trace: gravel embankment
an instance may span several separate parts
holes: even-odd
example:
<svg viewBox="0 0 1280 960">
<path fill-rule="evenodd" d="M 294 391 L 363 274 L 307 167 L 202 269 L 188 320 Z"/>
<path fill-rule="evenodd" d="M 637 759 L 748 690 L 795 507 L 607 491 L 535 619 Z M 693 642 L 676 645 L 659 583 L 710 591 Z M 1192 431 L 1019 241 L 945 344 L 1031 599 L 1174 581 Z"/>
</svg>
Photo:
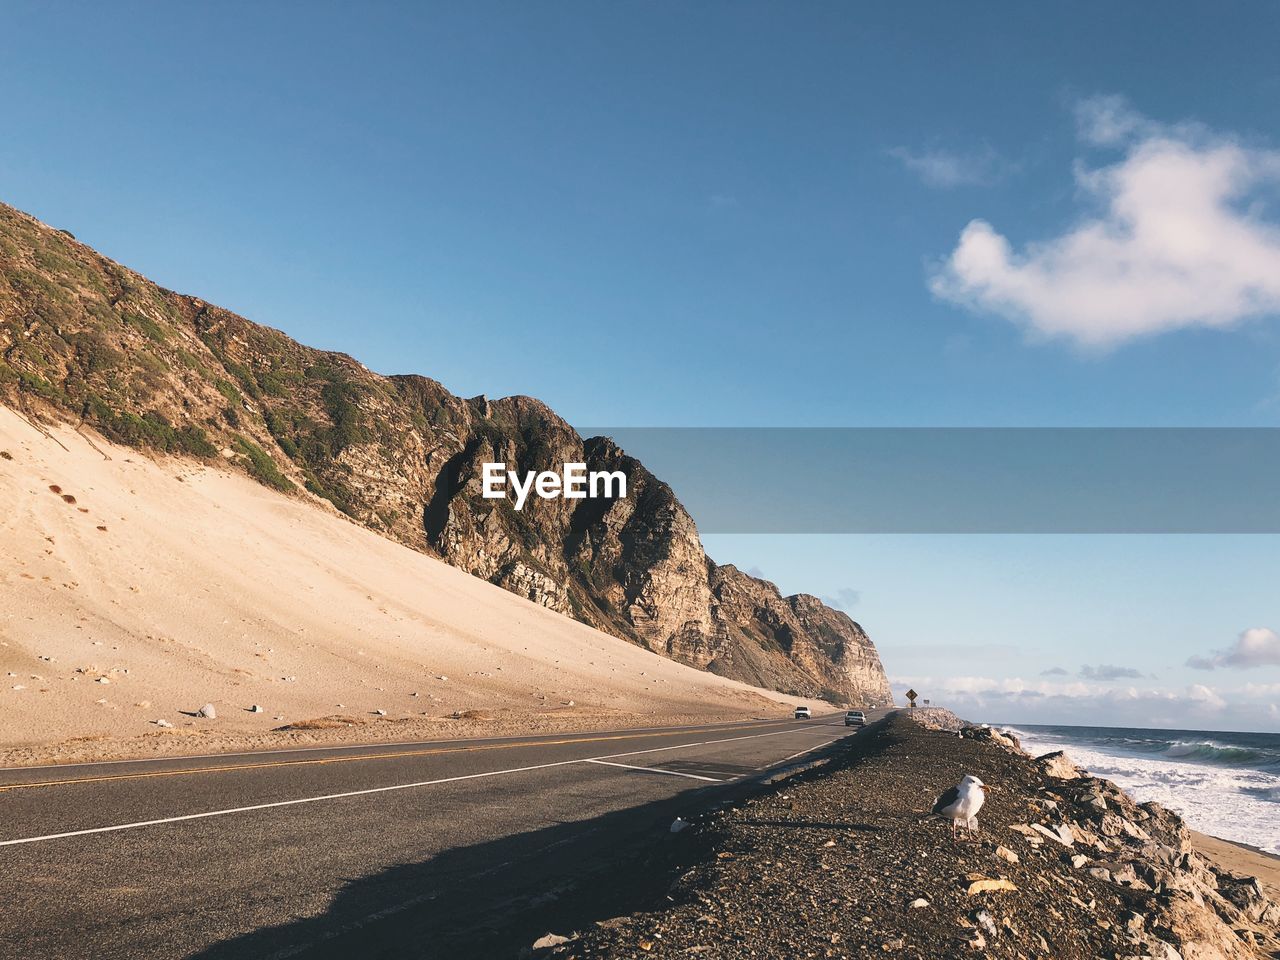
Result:
<svg viewBox="0 0 1280 960">
<path fill-rule="evenodd" d="M 1036 761 L 985 728 L 966 728 L 964 736 L 924 728 L 898 715 L 858 736 L 838 760 L 734 807 L 707 815 L 684 832 L 694 861 L 673 886 L 669 908 L 609 920 L 541 954 L 561 958 L 773 958 L 891 956 L 930 959 L 975 956 L 1064 960 L 1133 957 L 1242 960 L 1276 955 L 1280 909 L 1243 878 L 1232 878 L 1192 851 L 1182 821 L 1154 804 L 1138 806 L 1109 782 L 1077 775 L 1066 761 Z M 968 773 L 994 787 L 980 817 L 982 832 L 975 840 L 952 840 L 948 823 L 921 820 L 937 795 Z"/>
</svg>

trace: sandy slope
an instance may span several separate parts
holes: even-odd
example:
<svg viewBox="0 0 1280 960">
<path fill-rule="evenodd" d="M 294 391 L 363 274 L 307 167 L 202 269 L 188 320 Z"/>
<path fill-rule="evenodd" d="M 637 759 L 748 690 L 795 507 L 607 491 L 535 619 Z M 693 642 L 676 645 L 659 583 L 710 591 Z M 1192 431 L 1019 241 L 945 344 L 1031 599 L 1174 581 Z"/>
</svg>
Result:
<svg viewBox="0 0 1280 960">
<path fill-rule="evenodd" d="M 685 667 L 562 617 L 312 506 L 274 493 L 242 476 L 96 442 L 109 460 L 75 432 L 59 428 L 50 440 L 7 408 L 0 410 L 0 476 L 0 749 L 0 761 L 202 750 L 329 736 L 269 733 L 286 723 L 335 715 L 350 717 L 358 727 L 340 727 L 335 736 L 363 739 L 645 723 L 676 718 L 780 715 L 786 707 L 780 697 Z M 441 718 L 466 710 L 486 711 L 494 721 L 460 722 Z M 187 716 L 207 701 L 217 706 L 217 720 Z"/>
</svg>

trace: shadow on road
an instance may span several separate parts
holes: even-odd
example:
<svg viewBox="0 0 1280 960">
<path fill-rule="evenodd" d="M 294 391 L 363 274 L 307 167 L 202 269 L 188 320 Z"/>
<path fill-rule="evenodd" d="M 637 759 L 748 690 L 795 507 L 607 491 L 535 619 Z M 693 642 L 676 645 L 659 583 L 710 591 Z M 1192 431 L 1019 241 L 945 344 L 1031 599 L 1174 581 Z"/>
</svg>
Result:
<svg viewBox="0 0 1280 960">
<path fill-rule="evenodd" d="M 439 853 L 427 861 L 394 866 L 372 875 L 350 880 L 324 914 L 229 939 L 194 955 L 201 960 L 301 957 L 422 958 L 451 955 L 494 958 L 511 957 L 549 931 L 566 934 L 601 919 L 657 905 L 667 891 L 675 864 L 697 858 L 695 831 L 672 835 L 669 828 L 674 818 L 741 795 L 740 791 L 707 793 L 695 788 L 674 797 L 582 821 L 557 824 L 522 834 Z"/>
<path fill-rule="evenodd" d="M 733 804 L 770 787 L 758 780 L 746 779 L 730 785 L 691 787 L 676 796 L 582 820 L 557 823 L 537 830 L 444 851 L 422 862 L 394 866 L 368 876 L 351 879 L 323 914 L 233 937 L 193 955 L 192 960 L 360 958 L 370 960 L 448 956 L 512 958 L 548 931 L 567 935 L 600 920 L 637 911 L 662 908 L 677 873 L 709 855 L 709 842 L 693 830 L 672 834 L 669 828 L 677 815 L 687 818 L 716 806 Z M 857 762 L 881 748 L 883 722 L 869 725 L 858 737 L 830 744 L 813 755 L 837 754 L 836 766 Z M 804 828 L 875 830 L 861 823 L 795 823 Z M 825 775 L 817 769 L 799 776 Z"/>
</svg>

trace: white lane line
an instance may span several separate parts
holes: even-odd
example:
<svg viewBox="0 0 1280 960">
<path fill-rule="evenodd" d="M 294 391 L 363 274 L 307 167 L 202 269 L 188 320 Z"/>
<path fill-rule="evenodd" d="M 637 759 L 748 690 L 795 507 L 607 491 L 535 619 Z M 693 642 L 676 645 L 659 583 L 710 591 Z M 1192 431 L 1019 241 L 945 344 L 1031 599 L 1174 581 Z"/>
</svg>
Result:
<svg viewBox="0 0 1280 960">
<path fill-rule="evenodd" d="M 585 762 L 632 770 L 663 774 L 716 783 L 723 782 L 723 780 L 715 778 L 659 768 L 618 763 L 602 760 L 586 760 Z"/>
<path fill-rule="evenodd" d="M 801 756 L 842 738 L 843 737 L 835 737 L 821 743 L 816 744 L 785 758 L 781 762 L 786 762 Z"/>
<path fill-rule="evenodd" d="M 713 740 L 700 741 L 691 743 L 613 754 L 591 759 L 613 759 L 687 747 L 708 745 L 769 737 L 798 732 L 793 728 L 771 733 Z"/>
<path fill-rule="evenodd" d="M 354 797 L 511 774 L 591 762 L 597 762 L 681 748 L 700 746 L 712 743 L 763 738 L 794 732 L 794 728 L 772 733 L 745 736 L 719 741 L 703 741 L 587 758 L 567 760 L 487 772 L 308 797 L 197 813 L 16 839 L 0 840 L 0 847 L 140 828 L 316 802 Z"/>
<path fill-rule="evenodd" d="M 582 762 L 577 760 L 569 760 L 496 771 L 402 784 L 252 805 L 109 826 L 92 828 L 40 836 L 0 841 L 0 846 L 13 845 L 125 830 L 170 823 L 200 819 L 315 802 L 353 797 L 502 775 L 568 765 Z"/>
</svg>

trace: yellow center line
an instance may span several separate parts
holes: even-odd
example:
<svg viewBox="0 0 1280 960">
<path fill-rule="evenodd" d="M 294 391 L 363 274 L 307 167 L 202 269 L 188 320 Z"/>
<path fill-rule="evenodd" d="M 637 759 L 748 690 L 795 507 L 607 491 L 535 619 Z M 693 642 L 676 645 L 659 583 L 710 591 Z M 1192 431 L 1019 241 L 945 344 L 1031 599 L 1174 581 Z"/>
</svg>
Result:
<svg viewBox="0 0 1280 960">
<path fill-rule="evenodd" d="M 370 760 L 378 760 L 543 746 L 662 737 L 669 737 L 720 731 L 705 729 L 650 733 L 618 734 L 588 737 L 490 744 L 467 747 L 444 747 L 387 753 L 371 753 L 346 756 L 221 765 L 103 776 L 41 781 L 0 785 L 0 793 L 14 790 L 65 785 L 189 775 L 302 765 L 318 765 Z M 777 725 L 776 722 L 729 728 L 735 730 L 755 729 Z"/>
</svg>

